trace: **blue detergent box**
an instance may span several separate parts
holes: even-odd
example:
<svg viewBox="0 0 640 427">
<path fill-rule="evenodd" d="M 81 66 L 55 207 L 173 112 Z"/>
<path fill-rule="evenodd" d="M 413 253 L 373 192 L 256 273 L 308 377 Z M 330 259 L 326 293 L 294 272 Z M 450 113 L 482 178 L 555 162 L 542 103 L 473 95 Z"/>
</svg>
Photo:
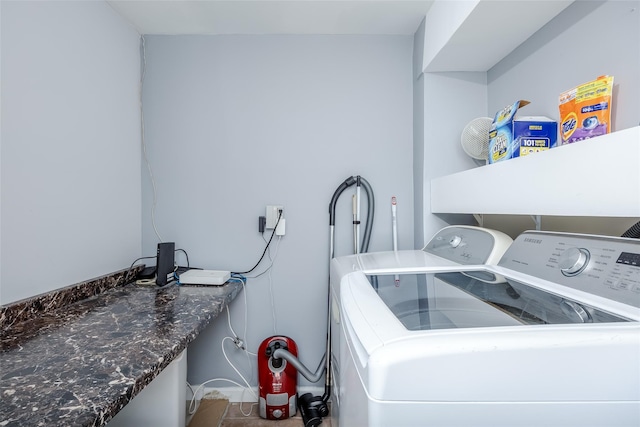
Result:
<svg viewBox="0 0 640 427">
<path fill-rule="evenodd" d="M 524 117 L 513 120 L 513 143 L 512 158 L 525 156 L 534 153 L 548 150 L 557 146 L 558 125 L 556 121 L 543 116 L 537 116 L 533 117 Z"/>
<path fill-rule="evenodd" d="M 550 149 L 557 145 L 557 122 L 545 117 L 532 117 L 514 118 L 518 109 L 529 104 L 529 101 L 519 100 L 496 113 L 489 135 L 489 156 L 488 160 L 490 164 L 509 159 L 528 155 L 533 153 Z"/>
</svg>

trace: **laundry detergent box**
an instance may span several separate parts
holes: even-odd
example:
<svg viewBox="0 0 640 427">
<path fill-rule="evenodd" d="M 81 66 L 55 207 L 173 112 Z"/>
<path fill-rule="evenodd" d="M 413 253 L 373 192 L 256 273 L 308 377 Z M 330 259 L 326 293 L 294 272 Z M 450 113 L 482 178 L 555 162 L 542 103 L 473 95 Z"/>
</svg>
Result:
<svg viewBox="0 0 640 427">
<path fill-rule="evenodd" d="M 531 103 L 525 100 L 519 100 L 497 112 L 494 118 L 489 134 L 489 146 L 488 144 L 489 157 L 488 161 L 490 164 L 509 159 L 513 157 L 514 145 L 513 124 L 517 110 Z"/>
<path fill-rule="evenodd" d="M 557 146 L 558 123 L 550 118 L 542 116 L 527 116 L 529 117 L 516 118 L 513 122 L 513 130 L 514 146 L 512 154 L 512 158 L 525 156 L 534 153 L 548 150 Z"/>
<path fill-rule="evenodd" d="M 559 99 L 559 108 L 561 124 L 561 144 L 563 145 L 606 134 L 611 132 L 611 107 L 613 95 L 613 76 L 603 75 L 592 81 L 577 86 L 560 94 Z"/>
<path fill-rule="evenodd" d="M 540 116 L 516 118 L 516 114 L 520 108 L 531 103 L 525 100 L 519 100 L 497 112 L 489 134 L 489 164 L 527 155 L 533 153 L 550 149 L 557 145 L 557 123 L 549 118 Z"/>
</svg>

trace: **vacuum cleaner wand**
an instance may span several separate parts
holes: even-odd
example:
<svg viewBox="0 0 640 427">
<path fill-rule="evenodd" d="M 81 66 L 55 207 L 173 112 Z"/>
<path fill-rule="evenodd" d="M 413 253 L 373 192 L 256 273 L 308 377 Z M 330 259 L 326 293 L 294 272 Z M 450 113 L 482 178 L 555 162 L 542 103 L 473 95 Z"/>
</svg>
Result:
<svg viewBox="0 0 640 427">
<path fill-rule="evenodd" d="M 323 365 L 325 364 L 325 359 L 326 355 L 323 356 L 315 373 L 311 373 L 305 365 L 300 362 L 298 358 L 287 350 L 283 348 L 279 348 L 272 352 L 271 356 L 275 359 L 285 359 L 295 367 L 297 371 L 305 377 L 309 381 L 314 383 L 318 381 L 324 372 L 325 368 Z"/>
<path fill-rule="evenodd" d="M 368 206 L 364 234 L 360 248 L 360 252 L 367 252 L 370 240 L 375 210 L 375 202 L 373 192 L 371 187 L 367 180 L 358 175 L 357 177 L 351 176 L 344 180 L 335 191 L 331 199 L 329 206 L 330 246 L 329 261 L 334 258 L 335 218 L 335 210 L 338 199 L 343 192 L 352 185 L 356 184 L 363 187 L 367 196 Z M 325 390 L 321 400 L 326 404 L 330 398 L 332 385 L 331 372 L 331 298 L 330 285 L 329 283 L 327 313 L 327 337 L 325 357 Z"/>
</svg>

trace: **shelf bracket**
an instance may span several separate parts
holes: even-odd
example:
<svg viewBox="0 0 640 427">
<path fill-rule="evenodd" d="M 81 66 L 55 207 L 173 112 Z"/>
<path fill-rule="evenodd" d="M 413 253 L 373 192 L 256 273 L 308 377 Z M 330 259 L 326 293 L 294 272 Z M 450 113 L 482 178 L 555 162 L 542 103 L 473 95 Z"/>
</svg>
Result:
<svg viewBox="0 0 640 427">
<path fill-rule="evenodd" d="M 540 231 L 541 229 L 541 216 L 539 215 L 532 215 L 531 217 L 535 224 L 535 227 L 536 231 Z"/>
<path fill-rule="evenodd" d="M 473 214 L 474 217 L 477 222 L 479 227 L 483 227 L 483 218 L 484 218 L 482 214 Z"/>
</svg>

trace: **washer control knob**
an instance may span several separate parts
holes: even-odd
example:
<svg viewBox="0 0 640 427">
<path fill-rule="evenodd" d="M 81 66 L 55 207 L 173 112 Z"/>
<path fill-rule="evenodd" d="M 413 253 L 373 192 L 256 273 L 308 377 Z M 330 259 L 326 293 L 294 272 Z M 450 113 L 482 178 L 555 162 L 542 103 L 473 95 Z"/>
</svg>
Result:
<svg viewBox="0 0 640 427">
<path fill-rule="evenodd" d="M 575 276 L 582 272 L 588 264 L 590 258 L 590 254 L 588 250 L 581 248 L 572 247 L 564 251 L 559 257 L 558 264 L 561 271 L 565 276 Z"/>
<path fill-rule="evenodd" d="M 275 418 L 279 418 L 282 417 L 283 413 L 280 409 L 275 409 L 272 414 Z"/>
<path fill-rule="evenodd" d="M 458 247 L 462 241 L 462 238 L 456 235 L 457 236 L 453 236 L 449 241 L 450 246 L 454 248 Z"/>
</svg>

